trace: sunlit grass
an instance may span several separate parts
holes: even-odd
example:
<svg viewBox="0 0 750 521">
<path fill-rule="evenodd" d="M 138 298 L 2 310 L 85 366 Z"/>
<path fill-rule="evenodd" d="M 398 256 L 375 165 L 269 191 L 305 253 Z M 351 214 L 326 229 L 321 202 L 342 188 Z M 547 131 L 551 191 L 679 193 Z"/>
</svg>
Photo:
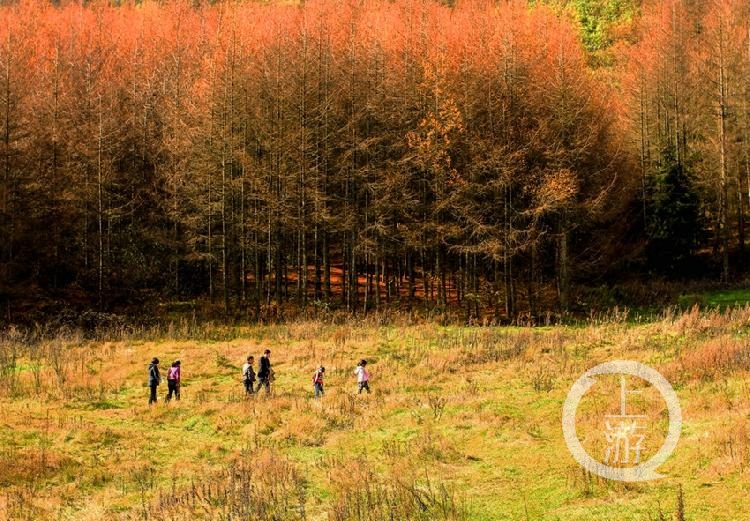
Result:
<svg viewBox="0 0 750 521">
<path fill-rule="evenodd" d="M 635 325 L 618 316 L 584 327 L 559 326 L 540 329 L 466 328 L 407 323 L 381 326 L 351 322 L 339 325 L 311 322 L 227 330 L 217 326 L 189 334 L 172 330 L 150 339 L 146 336 L 92 342 L 76 334 L 43 339 L 10 332 L 0 340 L 0 407 L 0 518 L 19 519 L 199 519 L 384 519 L 384 512 L 396 512 L 398 519 L 645 519 L 674 518 L 678 486 L 682 484 L 687 519 L 737 519 L 744 507 L 740 499 L 750 484 L 750 405 L 748 398 L 750 355 L 746 346 L 750 309 L 702 312 L 696 309 L 682 314 L 668 313 L 659 321 Z M 618 359 L 637 360 L 657 368 L 673 383 L 683 405 L 684 431 L 676 451 L 661 469 L 669 477 L 655 482 L 628 484 L 603 480 L 582 470 L 569 454 L 562 437 L 560 414 L 568 389 L 581 374 L 598 363 Z M 163 404 L 166 385 L 160 387 L 160 404 L 147 406 L 146 367 L 152 356 L 160 357 L 164 370 L 177 357 L 183 365 L 182 401 Z M 239 367 L 249 353 L 257 356 L 270 347 L 277 378 L 272 396 L 244 397 Z M 598 414 L 614 405 L 612 397 L 593 398 L 579 412 L 592 452 L 603 452 Z M 369 359 L 373 394 L 357 395 L 353 368 L 360 358 Z M 326 393 L 322 400 L 312 400 L 311 375 L 318 364 L 326 365 Z M 660 441 L 658 399 L 644 407 L 656 416 L 651 444 Z M 253 497 L 252 507 L 242 497 Z"/>
</svg>

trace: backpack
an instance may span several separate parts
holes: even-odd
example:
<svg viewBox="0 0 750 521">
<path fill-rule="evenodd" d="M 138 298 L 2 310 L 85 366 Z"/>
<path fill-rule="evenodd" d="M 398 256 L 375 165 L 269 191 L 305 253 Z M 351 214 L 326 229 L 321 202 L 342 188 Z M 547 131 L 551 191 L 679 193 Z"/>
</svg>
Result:
<svg viewBox="0 0 750 521">
<path fill-rule="evenodd" d="M 312 379 L 312 383 L 315 384 L 322 383 L 322 373 L 318 370 L 316 370 L 314 374 Z"/>
</svg>

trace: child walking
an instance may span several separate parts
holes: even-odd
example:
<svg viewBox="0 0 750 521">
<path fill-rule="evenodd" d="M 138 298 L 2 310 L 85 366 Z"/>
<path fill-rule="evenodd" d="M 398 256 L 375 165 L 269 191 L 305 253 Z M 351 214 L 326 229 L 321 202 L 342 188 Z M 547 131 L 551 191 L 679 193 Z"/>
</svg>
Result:
<svg viewBox="0 0 750 521">
<path fill-rule="evenodd" d="M 363 390 L 366 390 L 368 394 L 370 393 L 369 382 L 370 377 L 369 373 L 366 369 L 367 362 L 364 358 L 358 363 L 354 372 L 357 376 L 358 390 L 358 394 L 361 394 Z"/>
<path fill-rule="evenodd" d="M 324 395 L 324 387 L 323 380 L 325 369 L 322 365 L 315 372 L 312 379 L 314 390 L 314 396 L 316 399 Z"/>
<path fill-rule="evenodd" d="M 243 365 L 242 372 L 244 387 L 245 385 L 246 394 L 254 394 L 253 386 L 256 379 L 256 374 L 253 366 L 254 362 L 254 356 L 248 356 L 245 364 Z"/>
<path fill-rule="evenodd" d="M 172 364 L 168 371 L 167 375 L 168 393 L 166 397 L 166 402 L 169 402 L 174 394 L 176 400 L 180 401 L 181 364 L 180 360 L 175 360 Z"/>
</svg>

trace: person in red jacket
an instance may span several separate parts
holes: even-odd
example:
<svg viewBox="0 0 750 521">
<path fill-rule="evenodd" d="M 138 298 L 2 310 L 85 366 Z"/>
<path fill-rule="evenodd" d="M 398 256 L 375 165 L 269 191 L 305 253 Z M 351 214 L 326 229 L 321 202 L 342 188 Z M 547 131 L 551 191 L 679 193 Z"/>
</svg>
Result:
<svg viewBox="0 0 750 521">
<path fill-rule="evenodd" d="M 317 399 L 324 394 L 324 389 L 323 380 L 325 369 L 322 365 L 315 372 L 313 376 L 314 397 Z"/>
</svg>

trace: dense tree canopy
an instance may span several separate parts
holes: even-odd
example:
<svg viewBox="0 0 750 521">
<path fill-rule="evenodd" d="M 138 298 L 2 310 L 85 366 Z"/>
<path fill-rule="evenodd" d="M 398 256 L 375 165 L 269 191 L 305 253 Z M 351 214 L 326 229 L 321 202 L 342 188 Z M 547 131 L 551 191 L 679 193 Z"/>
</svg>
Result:
<svg viewBox="0 0 750 521">
<path fill-rule="evenodd" d="M 256 318 L 282 306 L 340 306 L 352 312 L 390 306 L 462 309 L 468 318 L 486 313 L 508 317 L 571 306 L 571 285 L 628 262 L 648 270 L 656 242 L 685 236 L 682 226 L 701 227 L 674 255 L 689 256 L 709 245 L 723 261 L 722 279 L 732 277 L 729 250 L 744 248 L 750 165 L 747 0 L 576 2 L 574 11 L 536 2 L 460 1 L 451 6 L 431 1 L 305 2 L 299 5 L 218 2 L 211 4 L 176 1 L 119 5 L 18 2 L 0 7 L 0 296 L 11 319 L 13 306 L 45 298 L 109 308 L 136 300 L 206 297 L 230 312 L 246 309 Z M 689 187 L 689 195 L 674 195 L 678 187 Z M 606 51 L 611 59 L 590 59 Z"/>
</svg>

